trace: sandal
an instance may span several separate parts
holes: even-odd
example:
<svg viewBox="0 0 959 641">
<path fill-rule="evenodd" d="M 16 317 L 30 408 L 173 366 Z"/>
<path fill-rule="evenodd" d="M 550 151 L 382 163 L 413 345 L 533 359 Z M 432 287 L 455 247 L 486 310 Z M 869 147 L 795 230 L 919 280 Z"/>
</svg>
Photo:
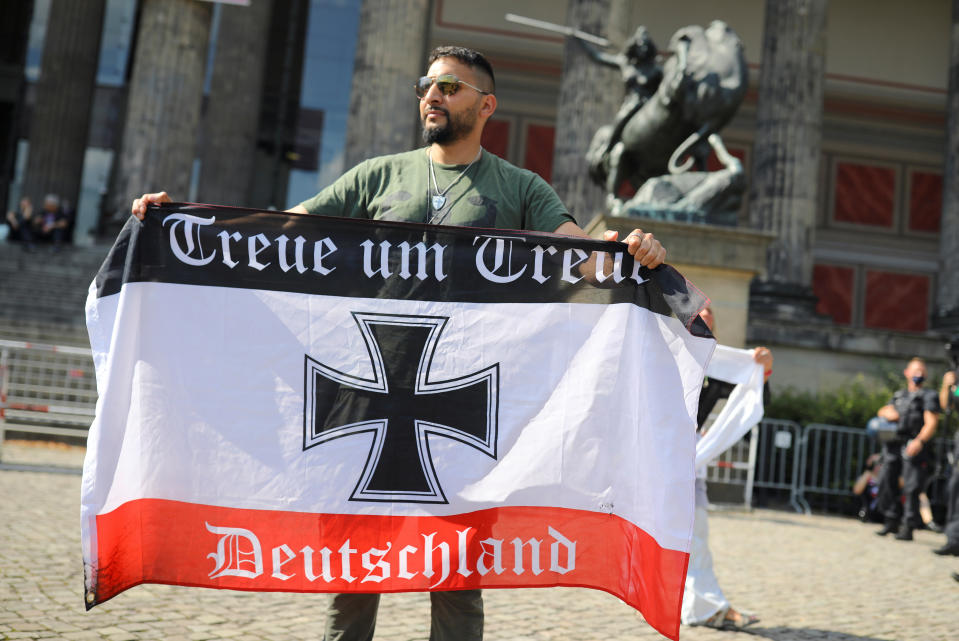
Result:
<svg viewBox="0 0 959 641">
<path fill-rule="evenodd" d="M 716 629 L 724 629 L 724 625 L 727 609 L 721 609 L 709 618 L 701 623 L 695 624 Z"/>
<path fill-rule="evenodd" d="M 733 630 L 740 630 L 746 628 L 759 622 L 758 616 L 744 611 L 738 612 L 730 608 L 724 615 L 721 622 L 722 629 Z M 732 617 L 728 616 L 731 612 L 736 614 Z"/>
</svg>

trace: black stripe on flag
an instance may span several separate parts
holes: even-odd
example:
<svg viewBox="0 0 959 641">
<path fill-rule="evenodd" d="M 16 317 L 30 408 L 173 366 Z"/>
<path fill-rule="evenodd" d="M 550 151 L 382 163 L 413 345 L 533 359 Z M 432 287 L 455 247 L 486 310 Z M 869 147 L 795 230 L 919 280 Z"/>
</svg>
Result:
<svg viewBox="0 0 959 641">
<path fill-rule="evenodd" d="M 696 335 L 709 335 L 697 315 L 707 303 L 704 295 L 666 264 L 654 270 L 635 266 L 623 243 L 591 240 L 545 233 L 327 217 L 214 206 L 173 203 L 149 208 L 144 222 L 130 217 L 95 278 L 98 297 L 116 294 L 126 283 L 155 282 L 279 291 L 332 296 L 479 303 L 539 303 L 562 302 L 603 303 L 629 302 L 664 315 L 674 315 Z M 597 270 L 594 252 L 604 262 Z"/>
</svg>

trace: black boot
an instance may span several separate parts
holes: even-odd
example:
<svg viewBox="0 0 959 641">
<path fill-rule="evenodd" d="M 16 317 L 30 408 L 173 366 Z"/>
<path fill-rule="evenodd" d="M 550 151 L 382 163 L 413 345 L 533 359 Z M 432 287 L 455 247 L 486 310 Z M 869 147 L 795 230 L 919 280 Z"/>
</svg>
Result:
<svg viewBox="0 0 959 641">
<path fill-rule="evenodd" d="M 913 541 L 913 528 L 907 525 L 902 525 L 904 526 L 900 527 L 895 537 L 896 540 L 905 541 Z"/>
<path fill-rule="evenodd" d="M 880 536 L 884 536 L 890 533 L 893 533 L 897 531 L 897 523 L 893 522 L 886 521 L 883 526 L 876 534 Z"/>
<path fill-rule="evenodd" d="M 959 556 L 959 542 L 946 541 L 946 544 L 941 547 L 934 550 L 933 551 L 934 554 L 942 556 L 947 555 Z"/>
</svg>

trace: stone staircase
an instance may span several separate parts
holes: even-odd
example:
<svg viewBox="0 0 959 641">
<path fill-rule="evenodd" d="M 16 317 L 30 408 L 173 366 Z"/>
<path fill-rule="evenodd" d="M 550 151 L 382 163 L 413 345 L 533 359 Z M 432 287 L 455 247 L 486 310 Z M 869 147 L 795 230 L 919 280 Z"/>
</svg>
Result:
<svg viewBox="0 0 959 641">
<path fill-rule="evenodd" d="M 19 244 L 0 243 L 0 387 L 6 396 L 0 412 L 0 453 L 5 438 L 34 438 L 38 435 L 70 442 L 84 439 L 92 418 L 97 395 L 92 358 L 81 350 L 62 348 L 89 348 L 84 309 L 88 288 L 109 250 L 108 244 L 91 247 L 64 247 L 59 253 L 43 247 L 29 253 Z M 22 342 L 36 344 L 31 347 L 16 344 Z M 45 346 L 57 346 L 62 349 L 54 351 Z"/>
<path fill-rule="evenodd" d="M 91 247 L 66 247 L 55 253 L 49 248 L 40 248 L 30 253 L 18 244 L 0 243 L 0 338 L 64 345 L 88 345 L 85 327 L 84 308 L 88 288 L 109 249 L 109 245 L 98 245 Z"/>
</svg>

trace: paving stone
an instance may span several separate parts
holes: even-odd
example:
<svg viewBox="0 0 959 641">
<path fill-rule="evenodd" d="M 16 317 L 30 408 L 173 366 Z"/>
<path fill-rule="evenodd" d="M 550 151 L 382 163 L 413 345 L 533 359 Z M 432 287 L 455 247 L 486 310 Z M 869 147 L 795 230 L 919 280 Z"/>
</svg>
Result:
<svg viewBox="0 0 959 641">
<path fill-rule="evenodd" d="M 958 637 L 953 622 L 959 587 L 949 574 L 959 568 L 959 559 L 938 557 L 930 553 L 944 541 L 940 534 L 918 531 L 912 543 L 874 536 L 877 528 L 844 518 L 761 510 L 750 512 L 717 511 L 710 514 L 711 543 L 717 573 L 727 596 L 735 606 L 756 612 L 761 618 L 752 635 L 777 641 L 953 641 Z M 83 606 L 78 517 L 79 475 L 0 470 L 0 494 L 5 512 L 18 517 L 0 521 L 0 638 L 58 638 L 71 640 L 214 639 L 289 641 L 321 638 L 327 596 L 311 594 L 254 593 L 152 585 L 140 585 L 87 612 Z M 567 588 L 486 591 L 486 641 L 548 640 L 663 639 L 636 612 L 615 598 L 601 591 Z M 421 593 L 383 595 L 376 641 L 425 641 L 429 635 L 430 597 Z M 730 633 L 698 627 L 683 627 L 682 641 L 731 641 Z M 58 449 L 61 462 L 68 455 Z"/>
<path fill-rule="evenodd" d="M 64 633 L 61 638 L 73 641 L 85 641 L 89 639 L 98 639 L 103 638 L 94 630 L 81 630 L 83 631 Z"/>
</svg>

